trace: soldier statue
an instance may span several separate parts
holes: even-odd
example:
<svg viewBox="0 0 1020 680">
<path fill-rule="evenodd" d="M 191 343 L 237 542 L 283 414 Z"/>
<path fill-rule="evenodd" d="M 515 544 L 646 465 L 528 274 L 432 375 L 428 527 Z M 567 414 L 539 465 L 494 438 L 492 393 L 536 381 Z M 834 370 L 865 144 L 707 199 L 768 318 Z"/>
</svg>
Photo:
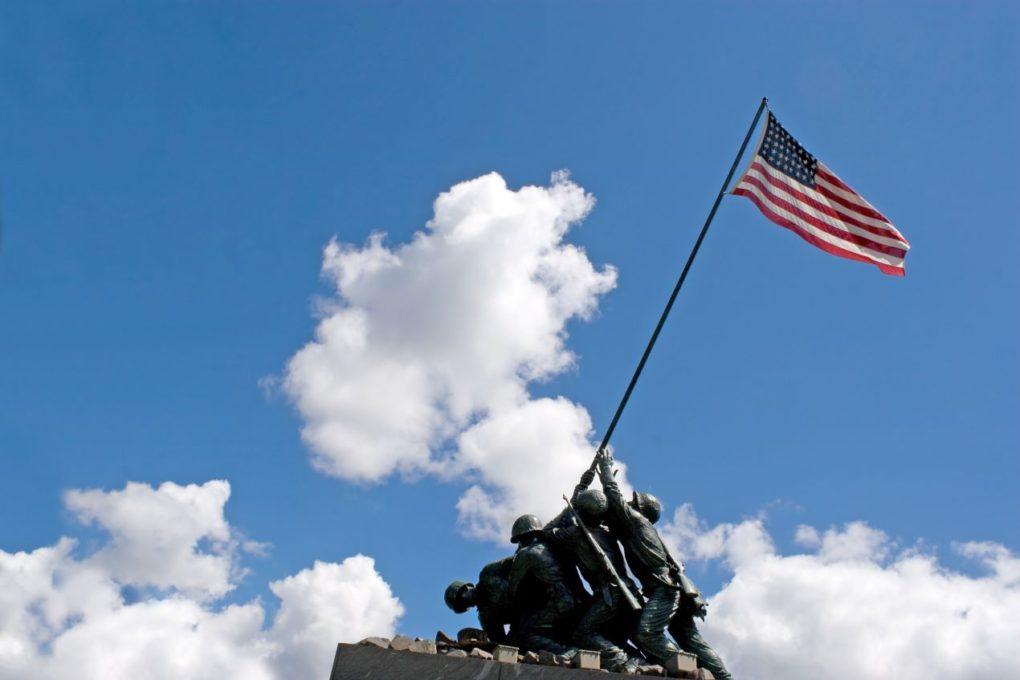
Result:
<svg viewBox="0 0 1020 680">
<path fill-rule="evenodd" d="M 446 604 L 458 614 L 477 606 L 480 625 L 492 641 L 515 645 L 526 651 L 546 651 L 571 658 L 579 648 L 599 650 L 605 669 L 632 674 L 643 660 L 640 655 L 664 665 L 681 649 L 696 656 L 699 664 L 720 680 L 733 680 L 720 658 L 701 636 L 694 621 L 705 616 L 707 604 L 677 561 L 671 556 L 654 525 L 661 518 L 661 503 L 651 494 L 635 492 L 630 502 L 624 498 L 615 480 L 611 453 L 599 451 L 592 470 L 584 472 L 565 511 L 544 527 L 535 515 L 519 516 L 511 530 L 511 541 L 519 545 L 515 555 L 484 566 L 476 584 L 455 580 L 445 591 Z M 604 492 L 590 489 L 597 468 Z M 580 583 L 578 568 L 596 595 L 592 598 Z M 627 567 L 641 584 L 640 592 L 627 574 Z M 638 650 L 627 643 L 628 636 Z"/>
<path fill-rule="evenodd" d="M 448 607 L 456 613 L 463 613 L 472 607 L 477 607 L 480 626 L 492 641 L 502 644 L 508 644 L 514 632 L 514 623 L 515 615 L 509 593 L 509 578 L 514 558 L 511 556 L 486 565 L 480 572 L 477 585 L 462 581 L 453 581 L 446 590 L 444 599 Z M 510 633 L 507 632 L 506 626 L 510 626 Z"/>
<path fill-rule="evenodd" d="M 571 638 L 570 632 L 576 621 L 578 598 L 565 575 L 562 566 L 544 540 L 542 523 L 533 515 L 523 515 L 514 522 L 511 532 L 511 542 L 518 544 L 509 576 L 509 595 L 520 611 L 519 626 L 514 635 L 517 645 L 522 649 L 532 651 L 547 651 L 572 658 L 576 650 L 565 643 Z"/>
<path fill-rule="evenodd" d="M 682 568 L 671 556 L 654 526 L 661 514 L 661 503 L 651 494 L 634 492 L 632 500 L 627 503 L 615 481 L 612 455 L 603 449 L 596 458 L 599 474 L 608 502 L 610 527 L 623 544 L 628 566 L 641 583 L 645 603 L 632 638 L 643 654 L 657 663 L 663 664 L 679 650 L 666 634 L 667 626 L 681 648 L 697 656 L 699 665 L 721 680 L 731 680 L 731 676 L 718 656 L 701 637 L 694 623 L 694 616 L 704 616 L 705 604 L 697 590 L 683 572 Z"/>
<path fill-rule="evenodd" d="M 573 641 L 578 647 L 601 652 L 601 667 L 614 672 L 633 672 L 643 660 L 629 655 L 624 648 L 625 640 L 637 617 L 635 610 L 639 595 L 637 588 L 627 574 L 623 555 L 617 541 L 602 523 L 609 505 L 603 491 L 588 489 L 595 476 L 594 470 L 588 470 L 583 474 L 571 500 L 571 507 L 546 526 L 544 535 L 550 544 L 571 551 L 582 575 L 594 591 L 594 596 L 583 610 L 574 631 Z M 630 606 L 621 590 L 627 588 L 635 607 Z M 612 568 L 607 567 L 606 560 Z"/>
</svg>

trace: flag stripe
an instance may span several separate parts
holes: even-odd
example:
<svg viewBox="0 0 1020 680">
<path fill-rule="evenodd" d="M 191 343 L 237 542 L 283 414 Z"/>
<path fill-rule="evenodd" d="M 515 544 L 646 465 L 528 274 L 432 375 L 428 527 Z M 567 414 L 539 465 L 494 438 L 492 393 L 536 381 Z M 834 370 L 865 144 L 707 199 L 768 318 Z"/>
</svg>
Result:
<svg viewBox="0 0 1020 680">
<path fill-rule="evenodd" d="M 822 227 L 800 217 L 783 206 L 781 201 L 775 201 L 758 187 L 754 181 L 745 181 L 737 188 L 746 193 L 738 194 L 747 196 L 751 193 L 760 200 L 759 209 L 764 205 L 769 209 L 770 215 L 778 215 L 798 228 L 834 246 L 860 255 L 876 262 L 882 262 L 889 265 L 901 265 L 903 258 L 895 255 L 883 253 L 855 243 L 839 234 L 834 234 Z"/>
<path fill-rule="evenodd" d="M 818 171 L 822 178 L 839 190 L 845 192 L 846 198 L 870 209 L 881 215 L 880 211 L 856 191 L 842 180 L 830 169 L 823 163 L 819 163 Z M 890 221 L 882 215 L 881 220 Z"/>
<path fill-rule="evenodd" d="M 876 236 L 884 237 L 893 241 L 892 245 L 909 249 L 909 245 L 890 223 L 863 215 L 840 204 L 834 203 L 815 189 L 800 183 L 764 162 L 760 158 L 754 160 L 748 170 L 757 168 L 768 174 L 770 178 L 776 179 L 784 184 L 797 199 L 805 202 L 837 219 L 851 223 L 870 232 Z"/>
<path fill-rule="evenodd" d="M 816 177 L 816 185 L 819 191 L 828 198 L 850 209 L 874 219 L 879 220 L 891 226 L 891 221 L 858 194 L 852 190 L 843 189 L 834 182 L 842 183 L 835 175 L 825 169 L 823 165 L 819 163 L 819 170 Z"/>
<path fill-rule="evenodd" d="M 809 243 L 831 254 L 848 259 L 874 264 L 884 273 L 896 276 L 903 276 L 905 272 L 902 263 L 898 265 L 888 264 L 874 260 L 868 257 L 845 249 L 821 239 L 809 233 L 791 221 L 774 212 L 760 199 L 748 190 L 738 188 L 733 191 L 734 195 L 747 196 L 769 220 L 795 233 Z"/>
<path fill-rule="evenodd" d="M 744 181 L 742 185 L 745 189 L 752 190 L 772 207 L 774 211 L 780 211 L 790 219 L 801 225 L 845 242 L 842 246 L 849 249 L 860 250 L 861 254 L 878 256 L 883 255 L 896 258 L 901 261 L 906 251 L 900 248 L 896 248 L 874 242 L 864 237 L 847 231 L 839 225 L 829 223 L 805 212 L 797 205 L 790 202 L 773 191 L 756 176 L 752 173 Z"/>
<path fill-rule="evenodd" d="M 749 169 L 743 181 L 758 180 L 760 189 L 769 195 L 774 202 L 779 201 L 784 208 L 790 211 L 837 236 L 845 238 L 863 246 L 900 257 L 904 256 L 908 247 L 904 242 L 875 233 L 876 229 L 854 223 L 855 221 L 839 214 L 827 205 L 814 200 L 807 196 L 801 184 L 757 161 Z M 786 195 L 778 195 L 777 190 Z M 830 231 L 830 227 L 840 232 Z"/>
</svg>

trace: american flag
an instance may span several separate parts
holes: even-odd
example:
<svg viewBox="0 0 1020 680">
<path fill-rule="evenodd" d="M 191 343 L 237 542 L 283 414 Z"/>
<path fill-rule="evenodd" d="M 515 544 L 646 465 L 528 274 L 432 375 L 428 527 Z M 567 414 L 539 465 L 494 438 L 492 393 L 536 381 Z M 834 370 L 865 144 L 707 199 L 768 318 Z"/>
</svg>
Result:
<svg viewBox="0 0 1020 680">
<path fill-rule="evenodd" d="M 874 264 L 885 274 L 904 276 L 904 258 L 910 245 L 887 218 L 800 145 L 778 121 L 770 111 L 768 119 L 752 161 L 731 193 L 749 198 L 769 220 L 792 231 L 808 242 L 833 255 Z"/>
</svg>

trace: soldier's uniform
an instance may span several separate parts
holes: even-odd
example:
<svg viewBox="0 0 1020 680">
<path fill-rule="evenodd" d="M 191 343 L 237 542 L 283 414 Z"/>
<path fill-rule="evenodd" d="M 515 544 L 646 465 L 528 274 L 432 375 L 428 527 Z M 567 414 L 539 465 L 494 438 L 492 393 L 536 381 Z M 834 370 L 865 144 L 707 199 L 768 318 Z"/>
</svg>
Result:
<svg viewBox="0 0 1020 680">
<path fill-rule="evenodd" d="M 476 588 L 476 603 L 480 625 L 491 640 L 503 644 L 509 641 L 505 626 L 510 625 L 512 630 L 514 614 L 509 591 L 509 578 L 513 560 L 511 556 L 486 565 L 481 571 Z"/>
<path fill-rule="evenodd" d="M 556 541 L 549 541 L 548 545 L 554 557 L 559 564 L 564 577 L 564 582 L 573 595 L 579 607 L 583 607 L 590 600 L 590 596 L 582 583 L 578 573 L 579 566 L 577 557 L 571 548 Z M 565 528 L 573 525 L 572 515 L 568 509 L 564 509 L 552 520 L 545 525 L 544 530 L 556 528 Z M 586 490 L 594 478 L 586 472 L 581 481 L 575 488 L 572 497 L 572 502 L 577 500 L 578 494 Z"/>
<path fill-rule="evenodd" d="M 486 565 L 480 572 L 477 585 L 462 581 L 453 581 L 446 590 L 444 597 L 447 605 L 456 613 L 463 613 L 472 607 L 477 607 L 480 626 L 491 640 L 504 644 L 508 643 L 512 634 L 515 620 L 515 612 L 509 591 L 509 579 L 513 561 L 513 555 Z M 505 628 L 510 625 L 510 634 Z"/>
<path fill-rule="evenodd" d="M 599 474 L 608 500 L 611 526 L 623 543 L 628 565 L 641 583 L 646 602 L 633 635 L 634 642 L 645 655 L 662 665 L 679 650 L 666 634 L 667 627 L 685 651 L 696 655 L 701 666 L 709 670 L 720 680 L 732 680 L 730 675 L 716 653 L 702 639 L 693 621 L 694 609 L 684 602 L 684 609 L 680 610 L 684 584 L 679 566 L 674 562 L 650 519 L 638 509 L 641 500 L 653 497 L 635 495 L 635 504 L 630 504 L 625 500 L 613 476 L 610 457 L 603 455 L 599 457 Z M 695 593 L 692 583 L 689 589 Z"/>
<path fill-rule="evenodd" d="M 635 508 L 627 503 L 615 481 L 608 458 L 602 457 L 599 461 L 600 478 L 608 500 L 611 525 L 624 545 L 628 565 L 641 584 L 646 601 L 632 638 L 642 653 L 657 663 L 663 664 L 679 650 L 668 638 L 665 631 L 679 604 L 680 590 L 670 571 L 670 566 L 665 547 L 651 522 Z"/>
<path fill-rule="evenodd" d="M 571 654 L 574 650 L 562 642 L 567 639 L 576 614 L 577 599 L 565 579 L 563 569 L 551 550 L 541 539 L 542 527 L 536 518 L 525 516 L 515 522 L 512 540 L 521 543 L 513 559 L 509 581 L 509 593 L 520 614 L 519 624 L 514 636 L 516 644 L 523 649 L 534 651 L 546 650 L 558 654 Z M 518 527 L 527 518 L 534 523 L 521 531 Z"/>
<path fill-rule="evenodd" d="M 636 613 L 628 606 L 618 586 L 613 580 L 580 528 L 573 521 L 571 513 L 565 520 L 559 518 L 546 527 L 545 534 L 550 544 L 568 550 L 575 558 L 582 575 L 594 591 L 594 596 L 581 615 L 574 631 L 573 642 L 582 648 L 600 651 L 603 668 L 613 671 L 621 670 L 628 662 L 628 654 L 613 638 L 625 638 L 637 617 Z M 627 574 L 624 558 L 616 539 L 596 518 L 585 516 L 588 531 L 633 595 L 638 598 L 638 590 Z M 574 493 L 572 503 L 581 507 L 583 500 L 601 500 L 603 506 L 598 512 L 604 513 L 605 497 L 599 492 L 587 491 L 595 473 L 586 472 Z M 582 497 L 585 492 L 590 498 Z"/>
</svg>

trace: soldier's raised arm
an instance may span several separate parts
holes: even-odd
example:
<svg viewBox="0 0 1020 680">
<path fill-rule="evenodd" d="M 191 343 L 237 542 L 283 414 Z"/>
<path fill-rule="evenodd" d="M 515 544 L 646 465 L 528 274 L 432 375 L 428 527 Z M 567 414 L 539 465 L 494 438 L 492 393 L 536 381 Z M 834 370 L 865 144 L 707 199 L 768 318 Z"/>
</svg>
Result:
<svg viewBox="0 0 1020 680">
<path fill-rule="evenodd" d="M 572 503 L 576 501 L 579 494 L 589 488 L 595 477 L 595 471 L 591 469 L 586 469 L 584 473 L 582 474 L 579 482 L 575 487 L 571 500 Z"/>
<path fill-rule="evenodd" d="M 559 544 L 565 539 L 561 536 L 557 536 L 547 533 L 551 530 L 556 529 L 560 530 L 569 528 L 572 524 L 572 518 L 569 510 L 564 509 L 552 520 L 545 525 L 547 536 L 556 539 Z M 575 487 L 571 499 L 572 503 L 576 501 L 580 493 L 588 489 L 595 478 L 595 472 L 589 469 L 584 472 L 581 477 L 579 482 Z"/>
<path fill-rule="evenodd" d="M 615 479 L 612 466 L 613 460 L 611 454 L 603 450 L 598 453 L 597 464 L 600 480 L 607 498 L 610 512 L 626 526 L 629 516 L 627 504 Z"/>
</svg>

